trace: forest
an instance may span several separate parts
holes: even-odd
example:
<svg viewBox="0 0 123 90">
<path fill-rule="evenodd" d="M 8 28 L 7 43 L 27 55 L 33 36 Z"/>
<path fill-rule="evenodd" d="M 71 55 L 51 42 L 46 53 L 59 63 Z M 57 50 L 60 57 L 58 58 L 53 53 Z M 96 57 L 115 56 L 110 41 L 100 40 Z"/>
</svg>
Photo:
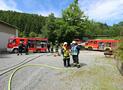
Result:
<svg viewBox="0 0 123 90">
<path fill-rule="evenodd" d="M 19 37 L 41 37 L 45 38 L 45 37 L 49 39 L 49 41 L 54 42 L 57 40 L 60 42 L 67 41 L 67 42 L 71 42 L 74 38 L 78 38 L 81 39 L 86 36 L 93 38 L 97 36 L 104 36 L 112 38 L 113 37 L 118 37 L 122 35 L 123 35 L 123 22 L 119 22 L 118 24 L 113 24 L 115 25 L 110 26 L 105 23 L 97 22 L 93 20 L 91 20 L 85 15 L 83 11 L 81 11 L 78 4 L 78 0 L 75 0 L 74 2 L 69 5 L 69 7 L 64 10 L 62 10 L 62 17 L 54 17 L 56 16 L 52 13 L 48 16 L 47 17 L 45 16 L 35 14 L 21 13 L 13 11 L 4 11 L 0 10 L 0 20 L 1 20 L 10 24 L 16 26 L 19 31 Z"/>
</svg>

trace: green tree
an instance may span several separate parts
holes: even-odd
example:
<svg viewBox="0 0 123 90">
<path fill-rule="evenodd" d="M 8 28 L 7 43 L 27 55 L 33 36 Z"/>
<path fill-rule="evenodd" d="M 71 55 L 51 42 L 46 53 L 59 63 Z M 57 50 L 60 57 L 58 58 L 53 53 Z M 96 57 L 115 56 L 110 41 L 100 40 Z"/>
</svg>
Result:
<svg viewBox="0 0 123 90">
<path fill-rule="evenodd" d="M 8 23 L 13 25 L 19 28 L 17 29 L 21 32 L 23 32 L 23 36 L 28 37 L 30 32 L 34 32 L 40 34 L 42 34 L 43 29 L 41 28 L 45 25 L 46 17 L 44 17 L 40 15 L 41 16 L 34 14 L 20 13 L 13 11 L 4 11 L 0 10 L 0 20 L 1 20 Z"/>
<path fill-rule="evenodd" d="M 31 32 L 29 35 L 29 37 L 36 37 L 38 35 L 34 32 Z"/>
<path fill-rule="evenodd" d="M 85 13 L 81 11 L 78 4 L 78 0 L 74 0 L 74 2 L 73 3 L 69 5 L 69 7 L 64 10 L 63 9 L 62 16 L 64 23 L 65 21 L 65 26 L 63 26 L 65 30 L 63 31 L 65 31 L 64 33 L 65 39 L 66 37 L 65 41 L 71 42 L 74 38 L 82 38 L 84 34 L 85 25 L 87 25 L 85 23 L 87 19 L 87 17 L 83 14 Z"/>
<path fill-rule="evenodd" d="M 123 37 L 120 37 L 120 43 L 119 41 L 118 46 L 115 51 L 116 53 L 116 55 L 117 59 L 121 60 L 123 64 Z"/>
<path fill-rule="evenodd" d="M 53 13 L 51 13 L 48 17 L 46 21 L 46 23 L 43 28 L 43 35 L 49 39 L 49 41 L 54 42 L 55 42 L 57 36 L 55 31 L 56 29 L 56 23 L 55 25 L 56 19 Z"/>
<path fill-rule="evenodd" d="M 24 37 L 24 33 L 19 31 L 19 37 Z"/>
</svg>

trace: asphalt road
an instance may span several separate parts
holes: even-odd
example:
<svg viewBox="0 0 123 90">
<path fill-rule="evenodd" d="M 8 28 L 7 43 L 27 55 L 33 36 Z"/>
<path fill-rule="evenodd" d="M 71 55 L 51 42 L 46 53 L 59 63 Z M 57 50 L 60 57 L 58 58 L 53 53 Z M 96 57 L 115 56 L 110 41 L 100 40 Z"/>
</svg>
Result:
<svg viewBox="0 0 123 90">
<path fill-rule="evenodd" d="M 4 56 L 1 58 L 0 59 L 0 73 L 1 73 L 5 70 L 9 69 L 15 65 L 19 63 L 25 62 L 25 60 L 26 58 L 26 61 L 31 60 L 31 62 L 26 63 L 26 65 L 31 64 L 37 64 L 53 66 L 55 67 L 62 68 L 62 70 L 53 69 L 46 67 L 35 66 L 31 66 L 23 68 L 16 72 L 12 79 L 12 86 L 11 90 L 123 90 L 123 76 L 121 76 L 117 68 L 116 67 L 116 62 L 112 57 L 110 58 L 105 58 L 105 55 L 104 57 L 103 52 L 93 51 L 81 51 L 80 54 L 79 58 L 80 60 L 81 68 L 72 67 L 68 68 L 64 68 L 63 65 L 62 56 L 56 56 L 55 58 L 54 54 L 46 53 L 38 53 L 26 55 L 18 56 L 16 54 L 12 54 Z M 7 90 L 8 82 L 9 78 L 13 71 L 11 71 L 1 76 L 0 77 L 0 90 Z M 31 59 L 38 56 L 40 55 L 41 56 L 37 58 L 33 60 L 32 61 Z M 71 62 L 72 64 L 72 60 L 71 58 Z"/>
</svg>

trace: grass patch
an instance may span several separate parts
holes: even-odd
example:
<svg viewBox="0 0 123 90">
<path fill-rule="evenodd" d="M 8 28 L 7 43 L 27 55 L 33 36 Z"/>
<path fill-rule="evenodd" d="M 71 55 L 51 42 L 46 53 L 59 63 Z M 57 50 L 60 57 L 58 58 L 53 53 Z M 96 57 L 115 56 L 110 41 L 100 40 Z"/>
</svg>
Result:
<svg viewBox="0 0 123 90">
<path fill-rule="evenodd" d="M 116 51 L 116 55 L 117 59 L 118 59 L 123 62 L 123 37 L 121 37 L 121 41 L 118 45 L 118 46 L 115 51 Z"/>
</svg>

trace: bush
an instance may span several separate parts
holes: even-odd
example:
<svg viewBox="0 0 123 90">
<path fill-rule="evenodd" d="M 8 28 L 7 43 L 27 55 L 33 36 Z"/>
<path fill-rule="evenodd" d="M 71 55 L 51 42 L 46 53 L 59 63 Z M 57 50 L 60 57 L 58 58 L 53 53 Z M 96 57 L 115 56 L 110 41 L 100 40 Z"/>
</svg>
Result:
<svg viewBox="0 0 123 90">
<path fill-rule="evenodd" d="M 29 37 L 36 37 L 38 35 L 34 32 L 31 32 L 29 35 Z"/>
<path fill-rule="evenodd" d="M 119 42 L 116 52 L 117 50 L 116 57 L 122 61 L 123 63 L 123 36 L 121 39 L 121 40 L 120 44 Z"/>
</svg>

